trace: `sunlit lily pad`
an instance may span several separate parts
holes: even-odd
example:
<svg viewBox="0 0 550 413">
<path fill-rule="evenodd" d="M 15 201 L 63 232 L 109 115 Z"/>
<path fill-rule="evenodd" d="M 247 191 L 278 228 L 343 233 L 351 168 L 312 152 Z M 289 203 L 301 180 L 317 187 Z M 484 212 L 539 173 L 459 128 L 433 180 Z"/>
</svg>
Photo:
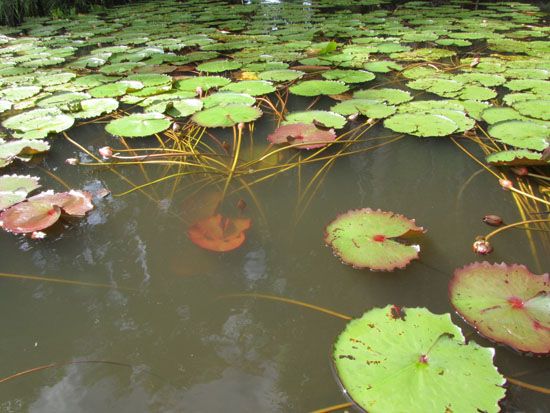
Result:
<svg viewBox="0 0 550 413">
<path fill-rule="evenodd" d="M 394 239 L 417 233 L 425 232 L 423 228 L 416 226 L 415 221 L 395 213 L 363 208 L 364 209 L 351 210 L 339 216 L 325 228 L 325 242 L 332 247 L 335 254 L 341 258 L 344 263 L 351 265 L 355 268 L 367 268 L 378 271 L 391 271 L 398 268 L 404 268 L 412 260 L 418 258 L 420 247 L 416 245 L 407 245 Z"/>
<path fill-rule="evenodd" d="M 256 103 L 256 99 L 252 96 L 248 94 L 243 93 L 239 93 L 227 92 L 221 91 L 210 95 L 203 99 L 204 106 L 208 108 L 216 106 L 225 106 L 233 104 L 241 104 L 251 106 Z"/>
<path fill-rule="evenodd" d="M 349 88 L 345 83 L 336 81 L 326 80 L 307 80 L 296 84 L 290 87 L 289 89 L 292 94 L 303 96 L 335 95 L 340 94 L 346 92 Z"/>
<path fill-rule="evenodd" d="M 23 157 L 28 157 L 34 154 L 47 151 L 51 148 L 48 142 L 41 140 L 32 140 L 22 139 L 6 142 L 0 139 L 0 168 L 9 165 L 13 160 L 19 156 Z"/>
<path fill-rule="evenodd" d="M 392 115 L 396 112 L 396 107 L 384 103 L 376 100 L 362 99 L 350 99 L 339 103 L 331 107 L 331 111 L 345 116 L 359 113 L 370 118 L 380 119 L 381 118 L 385 118 Z"/>
<path fill-rule="evenodd" d="M 191 115 L 197 112 L 203 108 L 203 102 L 199 99 L 182 99 L 180 100 L 175 100 L 171 102 L 171 108 L 170 106 L 170 102 L 165 102 L 169 107 L 165 110 L 170 116 L 177 117 L 186 117 Z"/>
<path fill-rule="evenodd" d="M 346 83 L 360 83 L 367 82 L 374 79 L 376 77 L 373 73 L 363 70 L 346 70 L 336 69 L 323 72 L 322 77 L 329 80 L 337 80 Z"/>
<path fill-rule="evenodd" d="M 372 89 L 362 90 L 356 91 L 353 95 L 354 98 L 361 99 L 367 99 L 376 100 L 387 103 L 391 105 L 397 105 L 402 103 L 407 102 L 413 99 L 409 92 L 402 90 L 398 89 L 384 88 L 379 89 Z"/>
<path fill-rule="evenodd" d="M 36 109 L 16 115 L 5 120 L 2 124 L 5 128 L 17 131 L 16 137 L 30 139 L 40 139 L 44 138 L 50 133 L 57 133 L 70 128 L 74 122 L 74 118 L 63 113 L 58 108 L 49 108 L 45 109 Z"/>
<path fill-rule="evenodd" d="M 309 124 L 317 122 L 325 127 L 330 128 L 340 129 L 344 127 L 347 122 L 344 117 L 336 113 L 327 111 L 316 110 L 310 110 L 312 111 L 297 112 L 286 115 L 286 119 L 282 124 L 300 123 L 304 123 Z"/>
<path fill-rule="evenodd" d="M 40 92 L 41 88 L 38 86 L 17 86 L 15 87 L 7 88 L 0 91 L 0 96 L 5 99 L 14 102 L 26 99 L 36 95 Z"/>
<path fill-rule="evenodd" d="M 500 411 L 499 400 L 505 396 L 505 380 L 493 364 L 494 349 L 481 347 L 474 342 L 467 343 L 460 329 L 452 322 L 449 314 L 437 315 L 424 308 L 399 308 L 395 306 L 371 309 L 360 318 L 350 321 L 337 339 L 334 346 L 333 359 L 339 379 L 351 399 L 363 409 L 371 413 L 403 412 L 414 413 L 441 412 L 473 413 L 477 412 L 496 413 Z M 472 377 L 477 379 L 472 386 Z"/>
<path fill-rule="evenodd" d="M 40 231 L 51 226 L 57 222 L 61 214 L 61 209 L 57 206 L 46 202 L 32 201 L 26 201 L 18 203 L 3 211 L 0 215 L 0 227 L 7 231 L 18 234 L 25 233 L 31 233 L 36 231 Z"/>
<path fill-rule="evenodd" d="M 543 165 L 549 162 L 542 159 L 542 154 L 537 152 L 533 152 L 525 149 L 518 149 L 516 150 L 510 150 L 493 153 L 486 157 L 487 162 L 494 165 L 508 165 L 512 166 L 535 165 Z"/>
<path fill-rule="evenodd" d="M 301 78 L 304 74 L 304 72 L 288 69 L 282 69 L 278 70 L 272 70 L 266 71 L 259 73 L 259 78 L 263 80 L 267 80 L 277 82 L 285 82 L 295 80 Z"/>
<path fill-rule="evenodd" d="M 521 114 L 529 117 L 548 121 L 550 118 L 550 100 L 535 99 L 531 100 L 527 100 L 515 103 L 514 103 L 513 107 Z"/>
<path fill-rule="evenodd" d="M 426 113 L 409 114 L 405 113 L 401 114 L 397 114 L 389 118 L 384 121 L 384 126 L 396 132 L 408 134 L 421 137 L 430 137 L 447 136 L 458 130 L 458 126 L 454 121 L 447 117 L 442 115 L 437 115 Z"/>
<path fill-rule="evenodd" d="M 95 99 L 87 99 L 79 101 L 78 104 L 69 107 L 70 112 L 71 116 L 77 119 L 85 119 L 97 117 L 104 114 L 112 113 L 118 109 L 119 103 L 117 100 L 110 98 L 99 98 Z"/>
<path fill-rule="evenodd" d="M 241 246 L 244 242 L 246 238 L 245 232 L 251 227 L 251 220 L 247 218 L 231 218 L 223 217 L 220 213 L 201 220 L 192 225 L 188 230 L 187 234 L 192 242 L 200 247 L 211 251 L 220 252 L 227 252 L 235 249 Z"/>
<path fill-rule="evenodd" d="M 501 122 L 495 124 L 488 129 L 488 134 L 506 144 L 514 146 L 518 148 L 541 151 L 549 146 L 550 128 L 537 123 L 526 121 L 513 120 L 509 121 Z"/>
<path fill-rule="evenodd" d="M 226 60 L 219 60 L 217 61 L 208 62 L 197 65 L 197 70 L 202 72 L 215 73 L 235 70 L 241 68 L 242 64 L 236 61 Z"/>
<path fill-rule="evenodd" d="M 333 129 L 327 130 L 323 130 L 318 128 L 312 124 L 298 123 L 282 125 L 267 137 L 268 141 L 274 144 L 280 144 L 284 143 L 294 145 L 301 145 L 296 147 L 302 149 L 313 149 L 322 147 L 335 140 L 336 136 Z"/>
<path fill-rule="evenodd" d="M 514 109 L 509 107 L 490 107 L 481 112 L 481 118 L 486 122 L 491 125 L 496 123 L 505 121 L 510 120 L 523 120 L 526 118 Z"/>
<path fill-rule="evenodd" d="M 148 136 L 162 132 L 170 126 L 171 122 L 165 116 L 160 113 L 152 112 L 134 114 L 113 120 L 105 127 L 106 131 L 113 135 L 123 137 L 141 137 Z"/>
<path fill-rule="evenodd" d="M 201 76 L 199 77 L 194 77 L 180 80 L 175 83 L 175 87 L 180 90 L 186 91 L 190 91 L 195 92 L 199 88 L 205 91 L 215 88 L 223 87 L 231 82 L 231 80 L 227 78 L 219 76 Z"/>
<path fill-rule="evenodd" d="M 548 274 L 534 275 L 523 265 L 492 264 L 484 262 L 471 264 L 455 271 L 449 286 L 450 299 L 453 305 L 462 317 L 483 335 L 495 341 L 508 345 L 517 350 L 539 354 L 550 354 L 550 282 Z"/>
<path fill-rule="evenodd" d="M 256 107 L 240 104 L 231 104 L 233 105 L 221 106 L 217 106 L 203 110 L 194 114 L 192 118 L 193 121 L 201 126 L 208 127 L 230 127 L 242 122 L 245 123 L 254 121 L 262 115 L 262 111 Z"/>
<path fill-rule="evenodd" d="M 69 192 L 55 193 L 50 190 L 39 194 L 29 198 L 29 202 L 37 202 L 48 203 L 60 207 L 63 211 L 65 213 L 72 216 L 84 216 L 89 211 L 93 209 L 92 196 L 89 192 L 77 190 L 70 190 Z"/>
<path fill-rule="evenodd" d="M 28 194 L 40 187 L 39 178 L 37 177 L 18 175 L 4 175 L 0 177 L 0 211 L 5 209 L 24 200 Z"/>
<path fill-rule="evenodd" d="M 271 93 L 275 91 L 275 87 L 269 82 L 264 80 L 246 80 L 239 82 L 231 83 L 223 87 L 221 90 L 247 94 L 253 96 L 258 96 L 267 94 Z"/>
</svg>

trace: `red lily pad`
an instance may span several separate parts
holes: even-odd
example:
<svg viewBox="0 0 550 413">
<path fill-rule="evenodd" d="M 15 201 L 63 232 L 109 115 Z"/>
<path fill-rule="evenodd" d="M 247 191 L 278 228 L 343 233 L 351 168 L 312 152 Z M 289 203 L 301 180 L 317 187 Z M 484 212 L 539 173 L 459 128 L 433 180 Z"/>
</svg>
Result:
<svg viewBox="0 0 550 413">
<path fill-rule="evenodd" d="M 326 145 L 335 140 L 336 135 L 333 129 L 325 130 L 319 129 L 313 124 L 295 123 L 281 126 L 267 137 L 268 141 L 274 144 L 280 144 L 287 143 L 293 145 L 301 145 L 296 147 L 299 149 L 314 149 L 326 146 Z"/>
<path fill-rule="evenodd" d="M 198 221 L 188 229 L 188 235 L 192 242 L 200 247 L 211 251 L 220 252 L 225 252 L 233 250 L 241 246 L 244 242 L 246 238 L 245 232 L 251 227 L 251 220 L 248 218 L 231 218 L 223 217 L 220 213 Z"/>
<path fill-rule="evenodd" d="M 335 254 L 341 258 L 343 262 L 358 269 L 368 268 L 372 270 L 385 271 L 391 271 L 397 268 L 403 268 L 412 260 L 418 257 L 420 249 L 419 245 L 405 245 L 394 238 L 425 232 L 424 228 L 416 226 L 415 221 L 395 213 L 364 208 L 362 209 L 352 210 L 340 215 L 325 228 L 325 242 L 332 247 Z"/>
<path fill-rule="evenodd" d="M 83 216 L 93 208 L 92 199 L 92 195 L 86 191 L 80 191 L 72 190 L 68 192 L 58 193 L 51 191 L 43 192 L 28 199 L 31 201 L 38 201 L 58 206 L 67 214 L 73 216 Z"/>
<path fill-rule="evenodd" d="M 487 262 L 477 262 L 456 270 L 449 284 L 449 293 L 451 301 L 457 312 L 482 335 L 492 340 L 509 346 L 520 351 L 538 354 L 550 354 L 550 285 L 549 274 L 537 275 L 531 273 L 525 266 L 516 264 L 491 264 Z"/>
<path fill-rule="evenodd" d="M 57 222 L 61 214 L 61 209 L 57 206 L 47 202 L 33 201 L 25 201 L 12 206 L 4 211 L 0 215 L 0 227 L 10 232 L 19 234 L 24 233 L 29 233 L 42 230 L 49 227 Z"/>
</svg>

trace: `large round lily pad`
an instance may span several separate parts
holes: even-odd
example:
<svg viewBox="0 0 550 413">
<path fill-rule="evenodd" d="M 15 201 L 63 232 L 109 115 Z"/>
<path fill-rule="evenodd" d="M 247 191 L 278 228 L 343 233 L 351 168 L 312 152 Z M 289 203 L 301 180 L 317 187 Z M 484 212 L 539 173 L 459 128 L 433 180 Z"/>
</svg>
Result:
<svg viewBox="0 0 550 413">
<path fill-rule="evenodd" d="M 371 309 L 360 318 L 350 321 L 337 339 L 334 346 L 333 359 L 338 376 L 348 395 L 362 408 L 370 413 L 406 412 L 411 413 L 446 412 L 475 413 L 479 412 L 496 413 L 501 410 L 497 402 L 505 396 L 505 380 L 493 364 L 494 349 L 482 347 L 473 342 L 467 344 L 459 328 L 453 324 L 449 314 L 437 315 L 424 308 L 399 308 L 395 306 Z"/>
<path fill-rule="evenodd" d="M 154 112 L 148 112 L 129 115 L 112 121 L 105 127 L 106 131 L 113 135 L 123 137 L 141 137 L 148 136 L 162 132 L 170 126 L 171 122 L 165 116 L 160 113 Z"/>
<path fill-rule="evenodd" d="M 449 286 L 450 301 L 462 317 L 483 335 L 497 342 L 508 345 L 517 350 L 539 354 L 550 354 L 550 282 L 548 274 L 534 275 L 524 265 L 491 264 L 487 262 L 471 264 L 455 271 Z"/>
<path fill-rule="evenodd" d="M 24 200 L 27 196 L 29 192 L 31 192 L 40 187 L 38 182 L 39 178 L 30 176 L 16 175 L 4 175 L 0 177 L 0 211 L 5 209 Z"/>
<path fill-rule="evenodd" d="M 458 125 L 452 120 L 445 116 L 425 113 L 405 114 L 397 114 L 389 118 L 384 121 L 384 126 L 396 132 L 408 134 L 421 137 L 430 137 L 447 136 L 458 130 Z"/>
<path fill-rule="evenodd" d="M 335 254 L 341 258 L 343 262 L 359 269 L 365 268 L 381 271 L 391 271 L 397 268 L 403 268 L 412 260 L 418 258 L 420 247 L 416 245 L 407 245 L 396 240 L 395 238 L 424 232 L 424 228 L 416 226 L 415 221 L 395 213 L 365 208 L 352 210 L 340 215 L 325 228 L 325 243 L 331 246 Z"/>
<path fill-rule="evenodd" d="M 247 94 L 253 96 L 258 96 L 267 94 L 271 93 L 275 91 L 275 87 L 269 82 L 264 80 L 246 80 L 239 82 L 235 83 L 231 83 L 223 87 L 222 90 L 227 91 L 238 93 L 242 93 Z"/>
<path fill-rule="evenodd" d="M 42 230 L 49 227 L 57 222 L 61 214 L 61 209 L 57 206 L 47 202 L 33 201 L 25 201 L 12 206 L 4 211 L 0 215 L 0 226 L 7 231 L 18 234 L 29 233 Z"/>
<path fill-rule="evenodd" d="M 344 127 L 347 121 L 344 117 L 336 113 L 327 111 L 315 110 L 299 112 L 292 113 L 286 116 L 286 120 L 282 124 L 301 123 L 316 123 L 320 124 L 325 127 L 339 129 Z"/>
<path fill-rule="evenodd" d="M 13 116 L 5 120 L 2 124 L 5 128 L 11 129 L 17 131 L 16 137 L 30 139 L 41 139 L 46 137 L 49 133 L 53 132 L 57 133 L 70 128 L 74 123 L 74 118 L 68 115 L 64 114 L 57 108 L 45 108 L 43 109 L 36 109 Z"/>
<path fill-rule="evenodd" d="M 493 137 L 508 145 L 514 146 L 518 148 L 542 151 L 549 146 L 550 128 L 540 124 L 528 121 L 513 120 L 496 123 L 488 129 L 488 133 Z"/>
<path fill-rule="evenodd" d="M 203 110 L 194 114 L 192 118 L 193 121 L 201 126 L 208 127 L 230 127 L 242 122 L 244 123 L 251 122 L 257 119 L 262 115 L 262 111 L 256 107 L 254 107 L 242 104 L 231 104 L 233 105 L 217 106 Z"/>
<path fill-rule="evenodd" d="M 292 94 L 303 96 L 335 95 L 340 94 L 346 92 L 349 88 L 345 83 L 337 81 L 327 80 L 307 80 L 299 83 L 290 87 L 289 89 Z"/>
</svg>

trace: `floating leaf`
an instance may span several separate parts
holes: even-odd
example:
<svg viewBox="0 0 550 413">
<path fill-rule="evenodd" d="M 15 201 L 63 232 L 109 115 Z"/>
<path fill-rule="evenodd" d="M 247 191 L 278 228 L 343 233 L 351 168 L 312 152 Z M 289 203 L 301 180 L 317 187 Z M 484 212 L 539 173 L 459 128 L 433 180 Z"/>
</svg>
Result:
<svg viewBox="0 0 550 413">
<path fill-rule="evenodd" d="M 213 88 L 217 88 L 222 87 L 230 83 L 232 81 L 227 78 L 219 76 L 202 76 L 200 77 L 196 77 L 184 79 L 180 80 L 175 83 L 175 87 L 180 90 L 185 91 L 190 91 L 194 92 L 200 87 L 203 91 L 207 91 Z"/>
<path fill-rule="evenodd" d="M 550 128 L 534 122 L 513 120 L 509 121 L 501 122 L 491 126 L 488 130 L 488 134 L 506 144 L 514 146 L 518 148 L 529 149 L 541 151 L 549 146 L 548 140 L 550 137 Z"/>
<path fill-rule="evenodd" d="M 550 354 L 550 283 L 548 274 L 534 275 L 524 265 L 491 264 L 487 262 L 471 264 L 456 270 L 449 284 L 450 301 L 462 317 L 483 335 L 495 341 L 508 345 L 517 350 L 539 354 Z"/>
<path fill-rule="evenodd" d="M 333 129 L 327 130 L 323 130 L 319 129 L 313 124 L 296 123 L 283 125 L 278 128 L 271 134 L 267 136 L 268 141 L 274 144 L 278 144 L 287 143 L 293 145 L 301 144 L 296 148 L 303 149 L 313 149 L 323 147 L 335 140 L 336 136 Z"/>
<path fill-rule="evenodd" d="M 549 162 L 542 159 L 542 154 L 537 152 L 533 152 L 525 149 L 518 149 L 516 150 L 510 150 L 493 153 L 486 157 L 487 162 L 494 165 L 508 165 L 512 166 L 535 165 L 544 165 Z"/>
<path fill-rule="evenodd" d="M 359 269 L 364 268 L 380 271 L 391 271 L 397 268 L 403 268 L 412 260 L 418 258 L 420 247 L 416 245 L 408 245 L 398 242 L 394 238 L 406 236 L 411 234 L 424 232 L 423 227 L 417 227 L 414 221 L 392 212 L 362 208 L 364 209 L 351 210 L 339 216 L 325 228 L 325 242 L 332 247 L 335 254 L 341 258 L 343 262 Z"/>
<path fill-rule="evenodd" d="M 41 88 L 38 86 L 17 86 L 15 87 L 7 88 L 0 91 L 0 96 L 7 100 L 14 102 L 26 99 L 36 95 L 40 92 Z"/>
<path fill-rule="evenodd" d="M 523 120 L 526 118 L 523 116 L 513 108 L 505 107 L 490 107 L 481 112 L 481 118 L 486 122 L 491 125 L 500 122 L 510 120 Z"/>
<path fill-rule="evenodd" d="M 251 227 L 251 220 L 247 218 L 231 218 L 223 217 L 220 213 L 201 220 L 197 222 L 188 229 L 187 233 L 191 241 L 198 246 L 211 251 L 220 252 L 227 252 L 235 249 L 241 246 L 244 242 L 246 238 L 245 232 Z"/>
<path fill-rule="evenodd" d="M 262 111 L 256 107 L 240 104 L 231 104 L 233 105 L 221 106 L 217 106 L 195 113 L 192 118 L 193 121 L 201 126 L 208 127 L 230 127 L 242 122 L 252 122 L 257 119 L 262 115 Z"/>
<path fill-rule="evenodd" d="M 386 104 L 376 100 L 362 99 L 350 99 L 339 103 L 331 107 L 331 111 L 345 116 L 359 113 L 370 118 L 380 119 L 381 118 L 385 118 L 392 115 L 396 112 L 396 107 L 387 105 Z"/>
<path fill-rule="evenodd" d="M 162 132 L 170 126 L 171 122 L 165 116 L 160 113 L 152 112 L 134 114 L 113 120 L 105 127 L 106 131 L 115 136 L 128 137 L 141 137 L 148 136 Z"/>
<path fill-rule="evenodd" d="M 312 110 L 312 111 L 297 112 L 287 115 L 285 120 L 282 124 L 287 124 L 300 123 L 311 124 L 317 122 L 328 128 L 340 129 L 344 127 L 347 121 L 344 117 L 338 114 L 333 112 L 323 111 L 318 110 L 316 111 Z"/>
<path fill-rule="evenodd" d="M 375 75 L 370 72 L 362 70 L 344 70 L 336 69 L 323 72 L 322 77 L 329 80 L 337 80 L 346 83 L 360 83 L 367 82 L 374 79 Z"/>
<path fill-rule="evenodd" d="M 17 131 L 16 137 L 30 139 L 40 139 L 45 138 L 48 134 L 53 132 L 57 133 L 70 128 L 74 123 L 74 118 L 68 115 L 64 114 L 57 108 L 46 108 L 42 109 L 36 109 L 13 116 L 5 120 L 2 124 L 5 128 Z"/>
<path fill-rule="evenodd" d="M 61 214 L 61 209 L 57 206 L 46 202 L 30 201 L 27 201 L 18 203 L 3 211 L 0 215 L 0 226 L 7 231 L 18 234 L 25 233 L 29 233 L 42 230 L 51 226 L 57 222 Z"/>
<path fill-rule="evenodd" d="M 294 85 L 289 88 L 290 92 L 296 95 L 305 96 L 334 95 L 341 94 L 347 91 L 350 88 L 344 83 L 336 81 L 324 80 L 309 80 L 298 83 Z"/>
<path fill-rule="evenodd" d="M 60 207 L 63 211 L 65 213 L 72 216 L 84 216 L 89 211 L 93 209 L 92 196 L 89 192 L 84 191 L 70 190 L 69 192 L 57 193 L 50 191 L 43 192 L 28 199 L 31 202 L 35 202 L 48 203 Z"/>
<path fill-rule="evenodd" d="M 203 72 L 214 73 L 234 70 L 238 69 L 243 65 L 240 63 L 235 61 L 225 60 L 220 60 L 216 61 L 208 62 L 197 65 L 197 70 Z"/>
<path fill-rule="evenodd" d="M 278 82 L 285 82 L 295 80 L 301 78 L 305 73 L 301 71 L 288 69 L 282 69 L 278 70 L 273 70 L 265 71 L 259 74 L 259 79 L 266 80 Z"/>
<path fill-rule="evenodd" d="M 232 104 L 241 104 L 251 106 L 256 103 L 256 99 L 249 94 L 241 93 L 225 92 L 221 91 L 210 95 L 203 99 L 204 106 L 208 108 L 216 106 L 226 106 Z"/>
<path fill-rule="evenodd" d="M 402 90 L 398 89 L 384 88 L 379 89 L 375 89 L 361 90 L 357 91 L 353 94 L 353 98 L 362 99 L 376 100 L 387 103 L 391 105 L 397 105 L 402 103 L 407 102 L 413 99 L 409 92 Z"/>
<path fill-rule="evenodd" d="M 384 121 L 384 126 L 396 132 L 408 134 L 421 137 L 429 137 L 446 136 L 451 134 L 458 130 L 458 125 L 452 120 L 445 116 L 431 114 L 420 113 L 416 114 L 397 114 L 389 118 Z"/>
<path fill-rule="evenodd" d="M 68 93 L 61 93 L 46 97 L 37 101 L 37 106 L 45 108 L 51 107 L 55 107 L 65 111 L 69 110 L 70 105 L 83 100 L 91 97 L 89 94 L 81 92 L 70 92 Z"/>
<path fill-rule="evenodd" d="M 424 308 L 401 308 L 394 306 L 371 309 L 360 318 L 350 321 L 337 339 L 334 346 L 333 359 L 338 376 L 348 395 L 362 408 L 370 413 L 405 412 L 411 413 L 444 412 L 474 413 L 479 412 L 496 413 L 500 411 L 498 403 L 505 395 L 505 380 L 493 364 L 494 349 L 482 347 L 473 342 L 467 344 L 459 328 L 453 324 L 449 314 L 437 315 Z M 478 378 L 473 386 L 472 377 Z"/>
<path fill-rule="evenodd" d="M 23 139 L 6 142 L 0 139 L 0 168 L 6 166 L 12 162 L 18 155 L 23 156 L 29 156 L 38 153 L 48 151 L 50 147 L 49 143 L 41 140 L 31 140 Z"/>
<path fill-rule="evenodd" d="M 269 82 L 264 80 L 246 80 L 241 82 L 231 83 L 223 87 L 221 90 L 247 94 L 253 96 L 258 96 L 267 94 L 271 93 L 275 91 L 275 87 Z"/>
<path fill-rule="evenodd" d="M 513 106 L 517 111 L 523 115 L 538 119 L 549 121 L 550 119 L 550 100 L 533 99 L 514 103 Z"/>
<path fill-rule="evenodd" d="M 81 101 L 75 106 L 69 106 L 71 116 L 77 119 L 85 119 L 97 117 L 101 115 L 106 114 L 113 112 L 118 109 L 119 103 L 117 100 L 110 98 L 99 98 L 95 99 L 86 99 Z"/>
<path fill-rule="evenodd" d="M 0 177 L 0 211 L 24 200 L 30 192 L 40 187 L 38 177 L 15 175 L 4 175 Z"/>
</svg>

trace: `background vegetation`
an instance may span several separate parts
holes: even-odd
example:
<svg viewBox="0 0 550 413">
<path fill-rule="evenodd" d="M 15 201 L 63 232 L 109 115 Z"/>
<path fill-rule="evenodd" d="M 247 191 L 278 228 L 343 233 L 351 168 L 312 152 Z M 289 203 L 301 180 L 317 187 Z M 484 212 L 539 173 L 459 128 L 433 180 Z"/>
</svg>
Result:
<svg viewBox="0 0 550 413">
<path fill-rule="evenodd" d="M 89 12 L 92 6 L 104 6 L 106 7 L 133 2 L 133 0 L 0 0 L 0 25 L 7 25 L 14 26 L 22 23 L 26 17 L 57 15 L 64 15 L 76 12 L 79 13 Z"/>
</svg>

